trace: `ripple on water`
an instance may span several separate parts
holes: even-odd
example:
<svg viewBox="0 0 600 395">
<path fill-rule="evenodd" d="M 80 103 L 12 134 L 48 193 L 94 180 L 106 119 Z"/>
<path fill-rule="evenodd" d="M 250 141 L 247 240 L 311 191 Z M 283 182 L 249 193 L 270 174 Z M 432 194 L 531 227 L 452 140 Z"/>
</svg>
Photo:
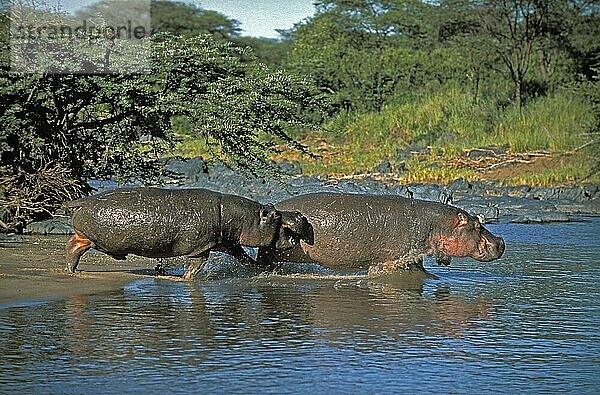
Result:
<svg viewBox="0 0 600 395">
<path fill-rule="evenodd" d="M 594 393 L 600 384 L 598 322 L 599 272 L 598 219 L 576 224 L 540 225 L 497 224 L 492 231 L 506 238 L 508 249 L 503 259 L 488 264 L 456 258 L 450 267 L 440 267 L 428 260 L 425 265 L 442 279 L 411 282 L 385 281 L 363 276 L 338 276 L 314 267 L 301 274 L 291 269 L 276 275 L 236 276 L 225 266 L 222 276 L 192 283 L 156 278 L 137 280 L 119 291 L 98 295 L 79 296 L 38 304 L 11 305 L 0 309 L 0 386 L 3 392 L 191 392 L 317 392 L 321 393 L 360 392 L 549 392 Z"/>
</svg>

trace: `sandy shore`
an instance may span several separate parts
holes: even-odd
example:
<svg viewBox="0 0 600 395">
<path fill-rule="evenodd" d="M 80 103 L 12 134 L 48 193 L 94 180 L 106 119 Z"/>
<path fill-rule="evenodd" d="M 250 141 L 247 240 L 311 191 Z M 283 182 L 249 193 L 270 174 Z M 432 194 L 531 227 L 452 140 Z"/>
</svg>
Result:
<svg viewBox="0 0 600 395">
<path fill-rule="evenodd" d="M 131 256 L 125 261 L 117 261 L 106 255 L 92 250 L 83 256 L 78 267 L 79 273 L 69 275 L 64 268 L 64 248 L 69 236 L 25 236 L 22 242 L 0 242 L 0 306 L 13 304 L 17 302 L 53 299 L 76 295 L 100 293 L 121 288 L 133 280 L 155 275 L 153 268 L 157 261 L 141 257 Z"/>
</svg>

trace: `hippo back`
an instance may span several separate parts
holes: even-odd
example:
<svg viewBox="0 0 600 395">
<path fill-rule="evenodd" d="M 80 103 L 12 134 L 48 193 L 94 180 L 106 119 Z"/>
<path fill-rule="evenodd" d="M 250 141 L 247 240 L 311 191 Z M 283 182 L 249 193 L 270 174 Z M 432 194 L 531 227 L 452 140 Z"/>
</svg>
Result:
<svg viewBox="0 0 600 395">
<path fill-rule="evenodd" d="M 331 268 L 360 269 L 368 268 L 371 263 L 390 261 L 416 254 L 421 254 L 427 247 L 428 240 L 434 222 L 455 212 L 456 208 L 435 202 L 430 202 L 389 195 L 368 195 L 325 193 L 315 193 L 295 197 L 281 202 L 276 205 L 279 210 L 300 211 L 308 220 L 314 229 L 314 244 L 301 243 L 302 252 L 297 250 L 286 253 L 290 260 L 300 260 L 300 255 L 305 254 L 310 259 L 303 259 L 321 263 Z"/>
<path fill-rule="evenodd" d="M 218 241 L 220 229 L 220 193 L 202 189 L 176 190 L 169 190 L 153 188 L 137 188 L 117 190 L 71 202 L 68 206 L 74 208 L 73 223 L 75 230 L 93 241 L 99 250 L 117 254 L 133 253 L 138 255 L 155 257 L 185 255 L 192 253 L 198 247 L 213 244 Z"/>
</svg>

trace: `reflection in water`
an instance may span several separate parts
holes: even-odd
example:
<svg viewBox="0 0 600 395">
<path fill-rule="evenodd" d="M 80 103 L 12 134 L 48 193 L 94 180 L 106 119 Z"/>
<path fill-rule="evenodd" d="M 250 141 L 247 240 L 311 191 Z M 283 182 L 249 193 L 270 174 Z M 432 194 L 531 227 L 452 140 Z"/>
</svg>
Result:
<svg viewBox="0 0 600 395">
<path fill-rule="evenodd" d="M 539 227 L 550 242 L 521 237 L 515 225 L 495 225 L 510 245 L 505 258 L 492 265 L 459 259 L 449 268 L 431 268 L 443 279 L 407 282 L 391 279 L 379 282 L 362 277 L 260 276 L 189 283 L 152 278 L 136 281 L 120 291 L 99 295 L 80 296 L 43 304 L 0 309 L 0 389 L 4 392 L 109 392 L 143 390 L 154 392 L 263 392 L 397 392 L 403 389 L 451 392 L 514 390 L 593 392 L 598 384 L 598 274 L 598 222 Z M 554 243 L 553 231 L 557 236 L 572 235 L 562 244 Z"/>
</svg>

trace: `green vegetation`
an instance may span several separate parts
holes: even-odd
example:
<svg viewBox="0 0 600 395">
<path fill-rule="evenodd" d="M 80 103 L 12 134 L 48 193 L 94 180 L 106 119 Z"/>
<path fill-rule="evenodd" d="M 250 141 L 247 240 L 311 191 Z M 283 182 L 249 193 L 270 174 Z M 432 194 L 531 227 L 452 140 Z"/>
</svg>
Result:
<svg viewBox="0 0 600 395">
<path fill-rule="evenodd" d="M 148 38 L 151 51 L 139 54 L 133 50 L 135 43 L 126 41 L 117 42 L 118 53 L 133 55 L 120 60 L 134 66 L 132 73 L 115 72 L 106 61 L 114 42 L 107 36 L 91 37 L 89 41 L 63 37 L 46 42 L 40 39 L 38 44 L 66 48 L 69 52 L 42 51 L 36 61 L 37 68 L 28 73 L 12 72 L 8 62 L 8 39 L 4 35 L 0 71 L 0 212 L 0 229 L 21 228 L 28 220 L 45 216 L 63 201 L 89 191 L 88 179 L 114 179 L 121 181 L 132 179 L 155 180 L 162 170 L 162 158 L 170 152 L 176 138 L 171 126 L 177 121 L 186 125 L 188 134 L 204 142 L 212 157 L 236 164 L 247 171 L 268 173 L 272 168 L 268 160 L 278 143 L 303 153 L 307 149 L 288 135 L 289 128 L 314 128 L 318 127 L 306 114 L 313 108 L 317 113 L 322 106 L 320 93 L 304 78 L 281 71 L 272 71 L 257 61 L 251 51 L 225 40 L 199 34 L 179 36 L 166 32 L 158 32 Z M 28 47 L 10 47 L 13 53 L 29 56 Z M 43 190 L 24 199 L 21 192 Z M 60 175 L 61 183 L 49 182 L 55 174 Z M 92 52 L 78 50 L 81 45 L 92 48 Z M 79 73 L 79 65 L 86 65 L 85 73 Z M 69 190 L 56 191 L 62 184 Z M 3 17 L 2 22 L 7 27 L 8 18 Z M 144 65 L 144 55 L 151 61 Z M 93 41 L 98 44 L 95 48 L 88 43 Z"/>
<path fill-rule="evenodd" d="M 328 148 L 321 153 L 323 157 L 317 161 L 299 158 L 307 172 L 347 174 L 372 172 L 374 167 L 386 157 L 397 169 L 404 161 L 408 171 L 393 175 L 404 180 L 449 182 L 458 177 L 477 179 L 485 176 L 468 167 L 456 168 L 454 159 L 463 158 L 468 150 L 479 147 L 495 147 L 510 153 L 544 153 L 544 157 L 565 157 L 569 160 L 546 161 L 546 166 L 559 166 L 555 168 L 534 169 L 541 174 L 519 175 L 513 178 L 503 174 L 501 178 L 510 183 L 528 183 L 536 185 L 563 184 L 588 178 L 595 164 L 597 149 L 592 143 L 580 152 L 578 148 L 592 141 L 593 136 L 589 133 L 598 122 L 589 103 L 572 92 L 562 92 L 534 100 L 521 110 L 511 106 L 503 110 L 483 102 L 471 105 L 469 94 L 452 89 L 447 92 L 436 94 L 413 103 L 387 106 L 379 112 L 339 116 L 331 121 L 326 129 L 342 131 L 324 136 Z M 412 157 L 398 155 L 407 149 L 420 152 Z M 316 139 L 314 133 L 306 139 Z"/>
<path fill-rule="evenodd" d="M 386 158 L 403 171 L 394 176 L 409 181 L 451 181 L 454 177 L 495 178 L 508 183 L 558 184 L 597 181 L 599 165 L 600 100 L 598 74 L 600 67 L 600 7 L 595 3 L 580 1 L 471 1 L 433 2 L 411 1 L 358 1 L 326 0 L 318 3 L 316 16 L 290 31 L 291 45 L 286 67 L 298 74 L 310 74 L 330 99 L 332 116 L 325 127 L 329 132 L 299 136 L 306 141 L 319 143 L 323 158 L 317 161 L 300 159 L 308 172 L 345 174 L 371 172 L 376 165 Z M 510 171 L 499 171 L 503 164 L 490 159 L 488 169 L 483 166 L 483 160 L 465 160 L 465 153 L 473 148 L 499 148 Z M 407 157 L 401 153 L 408 148 L 420 153 Z"/>
</svg>

